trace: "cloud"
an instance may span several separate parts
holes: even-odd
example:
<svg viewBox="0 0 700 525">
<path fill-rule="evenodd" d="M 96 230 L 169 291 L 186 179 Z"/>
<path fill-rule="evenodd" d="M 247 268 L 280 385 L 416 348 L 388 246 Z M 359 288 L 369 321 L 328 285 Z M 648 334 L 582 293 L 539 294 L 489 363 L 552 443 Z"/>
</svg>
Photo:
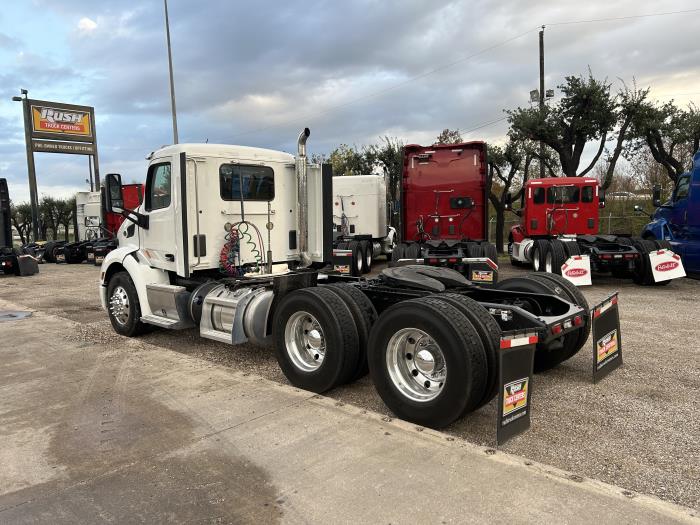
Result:
<svg viewBox="0 0 700 525">
<path fill-rule="evenodd" d="M 96 30 L 98 26 L 97 22 L 96 22 L 91 19 L 87 17 L 82 17 L 79 21 L 77 26 L 80 33 L 85 34 L 89 34 Z"/>
</svg>

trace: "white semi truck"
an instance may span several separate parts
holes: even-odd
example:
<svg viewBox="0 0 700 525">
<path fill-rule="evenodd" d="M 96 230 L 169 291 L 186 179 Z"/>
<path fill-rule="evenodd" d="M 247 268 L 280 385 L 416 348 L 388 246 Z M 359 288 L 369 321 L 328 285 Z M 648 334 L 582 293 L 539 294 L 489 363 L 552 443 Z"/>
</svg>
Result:
<svg viewBox="0 0 700 525">
<path fill-rule="evenodd" d="M 387 225 L 386 182 L 383 175 L 356 175 L 354 176 L 333 176 L 333 196 L 334 248 L 353 252 L 354 266 L 351 271 L 355 275 L 365 274 L 371 271 L 373 260 L 380 256 L 386 256 L 389 260 L 396 243 L 396 229 Z"/>
<path fill-rule="evenodd" d="M 164 147 L 149 156 L 143 203 L 135 211 L 124 211 L 120 176 L 106 176 L 107 209 L 127 217 L 119 230 L 119 247 L 107 255 L 101 267 L 100 297 L 116 333 L 133 337 L 150 328 L 197 330 L 201 336 L 232 345 L 248 343 L 273 346 L 281 370 L 294 386 L 320 393 L 369 373 L 382 399 L 397 416 L 426 426 L 441 427 L 489 402 L 498 393 L 498 343 L 504 331 L 519 330 L 536 334 L 535 369 L 549 369 L 578 352 L 591 330 L 586 303 L 569 283 L 519 277 L 498 283 L 502 289 L 481 288 L 451 269 L 419 266 L 388 267 L 377 279 L 348 278 L 333 271 L 333 185 L 331 167 L 308 164 L 306 153 L 307 128 L 298 137 L 298 156 L 271 150 L 230 145 L 183 144 Z"/>
</svg>

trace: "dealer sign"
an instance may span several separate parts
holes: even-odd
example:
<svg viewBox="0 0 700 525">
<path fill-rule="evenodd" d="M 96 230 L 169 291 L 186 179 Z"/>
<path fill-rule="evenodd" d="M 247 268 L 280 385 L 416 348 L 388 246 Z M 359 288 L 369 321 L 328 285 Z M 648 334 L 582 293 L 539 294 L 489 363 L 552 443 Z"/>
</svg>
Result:
<svg viewBox="0 0 700 525">
<path fill-rule="evenodd" d="M 95 143 L 94 130 L 94 108 L 86 106 L 81 106 L 50 102 L 30 100 L 31 132 L 32 138 L 77 141 Z"/>
</svg>

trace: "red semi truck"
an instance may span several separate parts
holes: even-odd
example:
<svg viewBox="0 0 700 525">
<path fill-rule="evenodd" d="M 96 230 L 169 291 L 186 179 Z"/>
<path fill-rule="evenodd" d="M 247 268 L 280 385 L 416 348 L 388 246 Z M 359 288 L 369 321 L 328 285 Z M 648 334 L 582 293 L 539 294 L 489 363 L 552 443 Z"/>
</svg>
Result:
<svg viewBox="0 0 700 525">
<path fill-rule="evenodd" d="M 614 277 L 631 278 L 638 284 L 668 284 L 671 278 L 681 276 L 682 270 L 670 274 L 669 269 L 677 269 L 680 265 L 673 262 L 677 256 L 670 251 L 670 244 L 666 241 L 650 241 L 621 234 L 607 235 L 599 233 L 599 209 L 605 206 L 605 196 L 596 179 L 583 177 L 555 177 L 527 180 L 522 193 L 521 208 L 515 212 L 521 217 L 520 223 L 512 227 L 509 237 L 509 253 L 513 265 L 524 266 L 531 265 L 535 271 L 554 273 L 563 276 L 576 284 L 590 284 L 591 272 L 602 273 L 610 272 Z M 506 204 L 510 207 L 510 196 Z"/>
<path fill-rule="evenodd" d="M 392 252 L 392 261 L 397 262 L 420 259 L 425 264 L 450 267 L 468 275 L 473 280 L 489 280 L 494 278 L 493 273 L 473 270 L 472 264 L 465 259 L 474 258 L 488 259 L 488 267 L 496 271 L 497 254 L 495 246 L 488 242 L 488 204 L 487 155 L 486 144 L 480 141 L 426 146 L 408 145 L 404 148 L 403 171 L 401 189 L 401 241 Z"/>
</svg>

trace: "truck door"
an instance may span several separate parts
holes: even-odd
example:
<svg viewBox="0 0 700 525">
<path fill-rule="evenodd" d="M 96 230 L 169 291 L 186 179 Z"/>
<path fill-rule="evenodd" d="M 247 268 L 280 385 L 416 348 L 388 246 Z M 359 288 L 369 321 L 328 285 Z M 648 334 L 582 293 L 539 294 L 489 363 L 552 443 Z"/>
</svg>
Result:
<svg viewBox="0 0 700 525">
<path fill-rule="evenodd" d="M 143 210 L 149 221 L 148 228 L 139 228 L 139 239 L 140 251 L 151 266 L 165 270 L 174 271 L 181 256 L 181 237 L 177 234 L 176 229 L 179 208 L 177 200 L 175 169 L 173 158 L 169 157 L 165 157 L 152 160 L 148 170 L 144 192 L 144 201 Z"/>
<path fill-rule="evenodd" d="M 688 237 L 688 207 L 690 184 L 690 174 L 684 174 L 679 178 L 673 194 L 673 207 L 669 218 L 674 236 L 679 240 L 687 241 Z"/>
<path fill-rule="evenodd" d="M 683 252 L 685 269 L 692 272 L 700 272 L 700 172 L 697 168 L 693 170 L 688 178 L 688 193 L 686 198 L 685 211 L 682 218 L 683 222 L 681 236 L 685 244 Z"/>
</svg>

